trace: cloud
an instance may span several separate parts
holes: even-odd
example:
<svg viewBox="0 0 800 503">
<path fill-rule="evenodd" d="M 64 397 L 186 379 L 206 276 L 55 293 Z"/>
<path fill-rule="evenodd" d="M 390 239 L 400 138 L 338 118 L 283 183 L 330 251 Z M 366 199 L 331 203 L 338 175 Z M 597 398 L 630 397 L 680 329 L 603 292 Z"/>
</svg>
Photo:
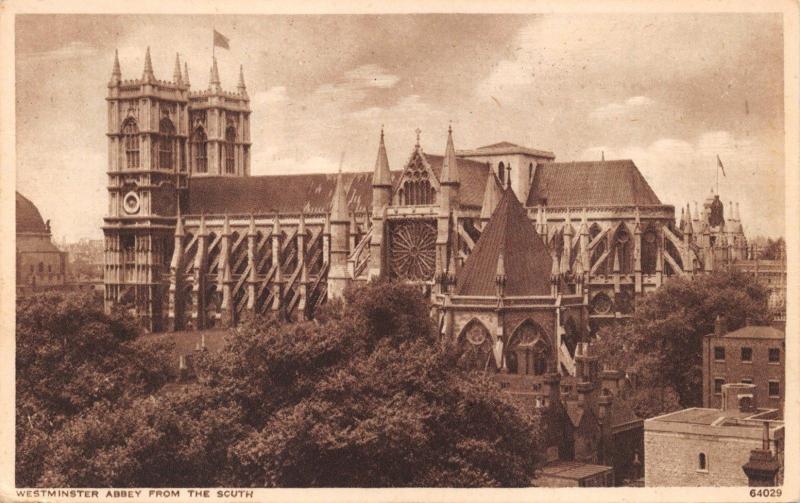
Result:
<svg viewBox="0 0 800 503">
<path fill-rule="evenodd" d="M 259 91 L 252 98 L 251 103 L 253 107 L 258 107 L 284 102 L 288 100 L 287 90 L 285 86 L 274 86 L 264 91 Z"/>
<path fill-rule="evenodd" d="M 353 69 L 345 73 L 347 80 L 356 85 L 365 87 L 388 88 L 394 87 L 400 80 L 398 76 L 387 72 L 381 67 L 375 64 L 366 64 Z"/>
<path fill-rule="evenodd" d="M 601 120 L 613 118 L 640 111 L 645 108 L 653 105 L 655 101 L 645 96 L 634 96 L 622 102 L 613 102 L 599 107 L 591 112 L 590 117 Z"/>
<path fill-rule="evenodd" d="M 42 61 L 43 60 L 59 60 L 79 58 L 85 58 L 96 55 L 98 49 L 84 41 L 72 41 L 58 48 L 46 51 L 28 53 L 20 56 L 23 58 Z"/>
</svg>

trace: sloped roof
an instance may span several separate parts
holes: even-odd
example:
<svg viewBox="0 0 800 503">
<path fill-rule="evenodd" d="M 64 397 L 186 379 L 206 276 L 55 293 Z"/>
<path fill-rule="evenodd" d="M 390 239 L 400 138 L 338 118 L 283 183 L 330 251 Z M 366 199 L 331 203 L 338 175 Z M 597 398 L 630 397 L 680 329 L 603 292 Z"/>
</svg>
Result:
<svg viewBox="0 0 800 503">
<path fill-rule="evenodd" d="M 548 206 L 641 206 L 662 204 L 658 197 L 649 185 L 632 160 L 613 160 L 611 161 L 565 162 L 551 162 L 539 164 L 536 168 L 526 205 L 535 206 L 545 201 Z"/>
<path fill-rule="evenodd" d="M 498 257 L 502 253 L 507 280 L 504 294 L 511 296 L 523 296 L 546 295 L 550 294 L 550 274 L 552 267 L 552 260 L 543 242 L 535 230 L 524 209 L 511 188 L 507 188 L 504 192 L 501 200 L 475 246 L 458 275 L 456 283 L 456 291 L 458 295 L 495 296 L 495 278 L 497 269 Z"/>
<path fill-rule="evenodd" d="M 197 177 L 189 180 L 188 213 L 193 214 L 301 213 L 327 213 L 330 209 L 336 183 L 337 173 L 278 175 L 242 177 Z M 349 211 L 364 211 L 370 209 L 372 193 L 372 172 L 351 172 L 342 174 L 347 196 Z M 400 175 L 401 171 L 394 171 L 391 176 L 395 181 Z"/>
<path fill-rule="evenodd" d="M 16 192 L 16 233 L 46 233 L 47 231 L 45 223 L 37 207 L 28 199 L 18 192 Z"/>
<path fill-rule="evenodd" d="M 459 199 L 461 205 L 480 207 L 482 203 L 486 183 L 486 179 L 489 173 L 489 168 L 488 163 L 461 158 L 458 158 L 457 163 L 459 187 Z M 441 181 L 441 173 L 444 157 L 445 156 L 435 155 L 424 153 L 425 158 L 429 163 L 437 178 Z"/>
<path fill-rule="evenodd" d="M 771 326 L 753 325 L 748 325 L 734 331 L 729 332 L 723 336 L 729 338 L 745 338 L 768 339 L 785 339 L 785 333 Z"/>
</svg>

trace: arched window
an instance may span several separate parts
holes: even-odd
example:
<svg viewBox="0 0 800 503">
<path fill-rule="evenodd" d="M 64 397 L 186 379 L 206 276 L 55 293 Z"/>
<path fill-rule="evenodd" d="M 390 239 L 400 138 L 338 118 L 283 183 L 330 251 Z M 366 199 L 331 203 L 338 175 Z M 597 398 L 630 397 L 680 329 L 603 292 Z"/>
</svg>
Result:
<svg viewBox="0 0 800 503">
<path fill-rule="evenodd" d="M 465 328 L 459 338 L 459 342 L 461 353 L 458 364 L 462 368 L 466 370 L 477 370 L 481 371 L 492 370 L 496 370 L 492 349 L 492 340 L 486 327 L 480 322 L 476 320 L 472 320 Z"/>
<path fill-rule="evenodd" d="M 502 186 L 505 186 L 505 166 L 503 162 L 501 161 L 498 166 L 498 178 L 501 183 Z"/>
<path fill-rule="evenodd" d="M 656 270 L 656 264 L 658 249 L 658 237 L 654 229 L 648 228 L 642 235 L 641 258 L 641 262 L 642 272 L 646 274 L 654 274 Z"/>
<path fill-rule="evenodd" d="M 235 173 L 235 152 L 236 130 L 233 126 L 227 128 L 225 136 L 225 171 L 230 174 Z"/>
<path fill-rule="evenodd" d="M 507 353 L 507 366 L 510 373 L 542 375 L 547 372 L 552 355 L 546 336 L 540 326 L 530 320 L 526 320 L 514 332 L 509 343 Z"/>
<path fill-rule="evenodd" d="M 707 461 L 705 453 L 700 452 L 698 456 L 698 470 L 707 470 Z"/>
<path fill-rule="evenodd" d="M 158 165 L 160 169 L 172 169 L 174 165 L 173 163 L 174 155 L 174 142 L 175 128 L 173 124 L 167 117 L 161 119 L 159 126 L 160 137 L 158 141 Z"/>
<path fill-rule="evenodd" d="M 621 273 L 626 274 L 632 272 L 632 241 L 629 233 L 623 223 L 618 229 L 615 237 L 616 245 L 616 252 L 619 262 Z"/>
<path fill-rule="evenodd" d="M 400 192 L 401 204 L 414 205 L 426 205 L 433 204 L 435 197 L 435 190 L 427 179 L 425 179 L 418 181 L 408 181 L 404 183 L 404 187 Z"/>
<path fill-rule="evenodd" d="M 126 155 L 126 168 L 138 168 L 140 164 L 138 128 L 134 119 L 129 119 L 124 122 L 122 129 L 122 140 Z"/>
<path fill-rule="evenodd" d="M 207 158 L 207 137 L 202 127 L 198 127 L 192 135 L 192 147 L 194 155 L 194 168 L 197 173 L 205 173 L 208 171 Z"/>
</svg>

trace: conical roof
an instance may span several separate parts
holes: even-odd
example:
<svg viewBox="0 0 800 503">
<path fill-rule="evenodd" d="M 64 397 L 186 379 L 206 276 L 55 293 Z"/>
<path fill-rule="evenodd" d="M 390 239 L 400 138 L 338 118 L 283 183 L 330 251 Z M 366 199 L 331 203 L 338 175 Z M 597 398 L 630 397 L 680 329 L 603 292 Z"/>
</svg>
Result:
<svg viewBox="0 0 800 503">
<path fill-rule="evenodd" d="M 452 128 L 448 127 L 448 137 L 440 177 L 440 183 L 451 183 L 455 184 L 459 183 L 458 163 L 455 151 L 452 134 Z"/>
<path fill-rule="evenodd" d="M 372 179 L 372 186 L 392 186 L 392 181 L 386 149 L 384 141 L 384 132 L 382 128 L 381 130 L 379 147 Z"/>
<path fill-rule="evenodd" d="M 508 187 L 504 192 L 502 198 L 477 243 L 458 274 L 456 291 L 457 295 L 494 296 L 496 291 L 495 282 L 499 257 L 502 255 L 507 281 L 505 288 L 505 296 L 519 296 L 550 295 L 550 275 L 553 261 L 545 246 L 512 189 Z"/>
</svg>

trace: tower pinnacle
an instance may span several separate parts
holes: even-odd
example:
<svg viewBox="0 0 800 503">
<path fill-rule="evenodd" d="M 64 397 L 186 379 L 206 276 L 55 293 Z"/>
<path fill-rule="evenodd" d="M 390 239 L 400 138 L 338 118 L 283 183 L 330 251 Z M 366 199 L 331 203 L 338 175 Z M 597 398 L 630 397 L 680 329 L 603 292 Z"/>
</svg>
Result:
<svg viewBox="0 0 800 503">
<path fill-rule="evenodd" d="M 174 82 L 180 85 L 180 84 L 184 83 L 182 82 L 181 67 L 178 53 L 176 53 L 175 65 L 174 67 L 173 78 Z"/>
<path fill-rule="evenodd" d="M 373 176 L 372 183 L 373 186 L 392 186 L 391 176 L 386 149 L 384 141 L 384 132 L 382 127 L 381 130 L 379 145 Z"/>
<path fill-rule="evenodd" d="M 444 156 L 441 173 L 441 183 L 447 183 L 458 184 L 459 180 L 456 154 L 455 151 L 452 134 L 452 127 L 448 126 L 448 134 L 446 150 Z"/>
<path fill-rule="evenodd" d="M 116 84 L 120 82 L 121 78 L 121 72 L 120 65 L 118 57 L 118 50 L 115 50 L 114 62 L 113 65 L 110 84 Z"/>
<path fill-rule="evenodd" d="M 155 80 L 152 66 L 149 45 L 146 50 L 145 58 L 143 75 L 142 80 L 146 82 Z"/>
<path fill-rule="evenodd" d="M 239 94 L 246 96 L 247 94 L 246 87 L 244 79 L 243 70 L 243 65 L 240 65 L 239 79 L 237 87 Z"/>
<path fill-rule="evenodd" d="M 332 200 L 331 215 L 331 221 L 336 222 L 348 222 L 348 211 L 347 196 L 343 181 L 341 163 L 337 175 L 336 184 Z"/>
<path fill-rule="evenodd" d="M 211 90 L 217 91 L 221 90 L 219 74 L 216 58 L 214 56 L 211 69 L 210 74 L 209 86 Z"/>
</svg>

